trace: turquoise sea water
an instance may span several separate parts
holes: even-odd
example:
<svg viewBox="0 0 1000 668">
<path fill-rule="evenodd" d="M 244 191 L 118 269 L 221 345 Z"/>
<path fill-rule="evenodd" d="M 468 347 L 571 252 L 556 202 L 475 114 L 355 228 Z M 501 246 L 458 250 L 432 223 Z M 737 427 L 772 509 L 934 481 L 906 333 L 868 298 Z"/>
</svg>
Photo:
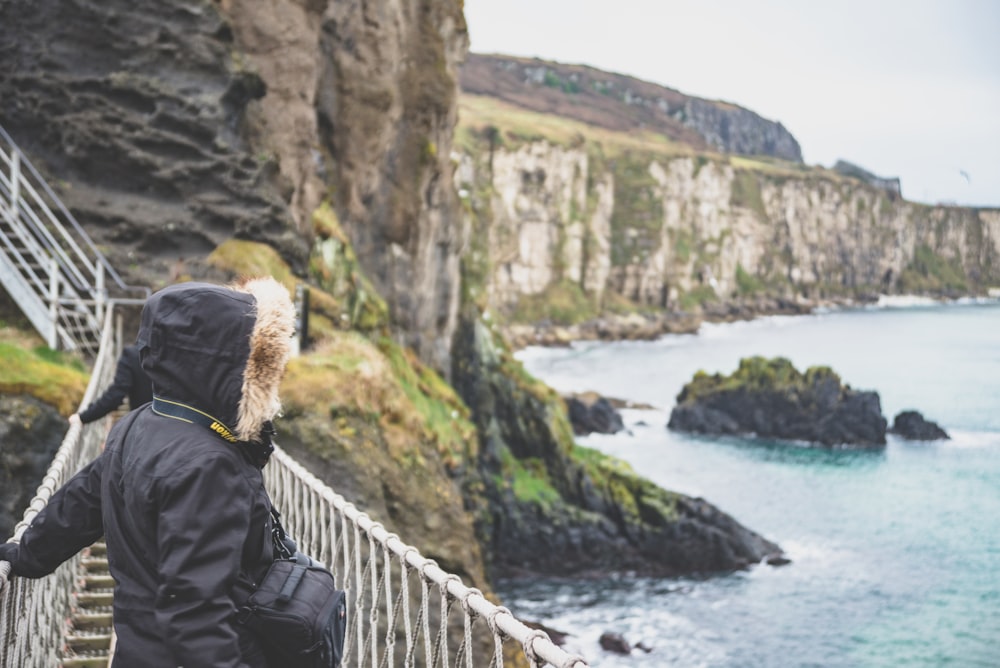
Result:
<svg viewBox="0 0 1000 668">
<path fill-rule="evenodd" d="M 572 634 L 567 647 L 586 656 L 593 666 L 674 666 L 779 667 L 1000 666 L 1000 305 L 995 303 L 833 312 L 814 316 L 768 318 L 746 323 L 706 326 L 698 335 L 670 336 L 654 342 L 586 343 L 563 349 L 532 348 L 518 354 L 528 370 L 562 392 L 589 390 L 658 407 L 654 410 L 627 410 L 623 415 L 631 433 L 584 437 L 579 442 L 625 459 L 636 470 L 666 488 L 705 498 L 784 548 L 793 563 L 702 579 L 652 579 L 617 576 L 595 581 L 537 580 L 501 583 L 499 591 L 514 614 Z M 664 428 L 676 395 L 697 369 L 731 373 L 742 356 L 787 356 L 801 371 L 812 365 L 829 365 L 853 388 L 878 390 L 887 419 L 904 409 L 916 409 L 951 433 L 951 440 L 921 444 L 891 437 L 884 451 L 823 450 L 789 443 L 691 437 Z M 623 657 L 601 651 L 597 638 L 607 630 L 653 649 Z"/>
</svg>

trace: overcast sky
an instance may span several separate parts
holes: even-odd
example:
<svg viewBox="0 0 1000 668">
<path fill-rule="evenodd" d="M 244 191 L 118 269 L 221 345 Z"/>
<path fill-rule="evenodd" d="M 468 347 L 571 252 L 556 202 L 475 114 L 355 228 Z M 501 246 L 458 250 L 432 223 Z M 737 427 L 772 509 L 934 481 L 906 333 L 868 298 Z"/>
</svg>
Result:
<svg viewBox="0 0 1000 668">
<path fill-rule="evenodd" d="M 806 163 L 830 166 L 841 157 L 882 176 L 900 176 L 905 199 L 931 203 L 943 201 L 968 205 L 1000 206 L 1000 0 L 464 0 L 472 52 L 536 57 L 626 74 L 702 97 L 734 102 L 772 120 L 780 121 L 799 140 Z"/>
</svg>

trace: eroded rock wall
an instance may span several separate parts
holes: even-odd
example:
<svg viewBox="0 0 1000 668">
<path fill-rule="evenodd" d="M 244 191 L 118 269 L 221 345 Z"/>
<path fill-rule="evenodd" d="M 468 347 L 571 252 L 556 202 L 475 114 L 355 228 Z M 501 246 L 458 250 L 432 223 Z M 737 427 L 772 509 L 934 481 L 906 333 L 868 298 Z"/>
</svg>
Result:
<svg viewBox="0 0 1000 668">
<path fill-rule="evenodd" d="M 42 481 L 62 441 L 66 426 L 66 422 L 53 407 L 31 396 L 0 394 L 0 541 L 4 541 L 11 536 Z"/>
<path fill-rule="evenodd" d="M 390 305 L 394 336 L 446 373 L 458 302 L 458 257 L 465 240 L 451 178 L 450 147 L 455 117 L 456 69 L 469 44 L 459 0 L 404 0 L 388 3 L 322 0 L 170 0 L 166 2 L 12 0 L 0 4 L 0 122 L 49 178 L 70 209 L 131 282 L 158 287 L 178 278 L 208 278 L 212 271 L 201 260 L 231 236 L 264 242 L 278 249 L 301 275 L 305 272 L 312 237 L 312 214 L 324 199 L 330 201 L 356 251 L 361 266 Z"/>
<path fill-rule="evenodd" d="M 196 261 L 231 236 L 265 240 L 283 252 L 301 270 L 309 248 L 290 212 L 275 165 L 246 132 L 250 103 L 266 94 L 266 83 L 242 61 L 230 26 L 214 4 L 200 0 L 134 3 L 120 0 L 10 1 L 0 4 L 0 121 L 115 265 L 133 283 L 162 287 L 172 269 L 177 275 L 198 269 L 193 266 L 180 270 L 178 260 Z"/>
<path fill-rule="evenodd" d="M 222 7 L 233 24 L 236 40 L 270 91 L 256 105 L 258 126 L 269 151 L 273 151 L 290 186 L 293 211 L 304 221 L 325 196 L 330 198 L 363 268 L 389 305 L 396 337 L 444 373 L 448 373 L 450 338 L 456 324 L 458 300 L 458 257 L 465 240 L 451 181 L 450 151 L 456 104 L 456 67 L 469 46 L 460 2 L 412 0 L 388 3 L 313 1 L 225 0 Z"/>
<path fill-rule="evenodd" d="M 979 294 L 1000 283 L 1000 210 L 929 206 L 908 202 L 863 182 L 816 169 L 750 164 L 738 158 L 695 156 L 685 157 L 627 154 L 611 159 L 595 157 L 586 145 L 574 148 L 538 141 L 512 148 L 496 147 L 486 170 L 479 155 L 465 154 L 458 187 L 489 209 L 492 268 L 488 288 L 493 308 L 511 311 L 523 296 L 542 294 L 557 281 L 567 279 L 577 283 L 600 304 L 612 293 L 648 306 L 689 310 L 712 304 L 767 298 L 815 301 L 826 299 L 865 299 L 880 293 Z"/>
</svg>

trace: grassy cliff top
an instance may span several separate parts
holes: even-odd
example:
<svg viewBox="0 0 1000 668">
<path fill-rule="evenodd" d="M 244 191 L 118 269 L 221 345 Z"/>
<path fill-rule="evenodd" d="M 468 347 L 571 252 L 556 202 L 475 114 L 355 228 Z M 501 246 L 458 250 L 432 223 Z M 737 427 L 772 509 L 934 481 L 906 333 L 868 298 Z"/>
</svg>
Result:
<svg viewBox="0 0 1000 668">
<path fill-rule="evenodd" d="M 498 131 L 496 138 L 504 147 L 532 141 L 546 141 L 559 146 L 576 147 L 586 143 L 600 144 L 608 156 L 631 150 L 639 150 L 663 154 L 667 157 L 694 155 L 695 151 L 689 146 L 654 131 L 632 131 L 608 129 L 555 114 L 549 114 L 531 110 L 487 96 L 462 93 L 459 99 L 459 118 L 455 138 L 456 148 L 469 151 L 488 138 L 491 131 Z"/>
<path fill-rule="evenodd" d="M 491 142 L 500 147 L 512 149 L 531 142 L 542 141 L 565 148 L 580 148 L 613 159 L 627 153 L 637 153 L 665 159 L 692 157 L 704 162 L 710 161 L 731 166 L 735 169 L 757 173 L 767 176 L 792 177 L 818 177 L 837 182 L 849 178 L 821 166 L 812 166 L 767 156 L 729 155 L 694 146 L 653 130 L 611 129 L 554 113 L 536 111 L 486 95 L 463 93 L 459 99 L 459 116 L 455 134 L 455 148 L 469 153 L 478 153 Z"/>
</svg>

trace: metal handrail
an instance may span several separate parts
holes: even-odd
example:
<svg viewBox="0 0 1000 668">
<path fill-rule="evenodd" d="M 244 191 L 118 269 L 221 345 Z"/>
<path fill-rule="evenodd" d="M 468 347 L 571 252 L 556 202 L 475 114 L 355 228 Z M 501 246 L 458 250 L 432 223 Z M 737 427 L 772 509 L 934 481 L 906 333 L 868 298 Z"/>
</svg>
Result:
<svg viewBox="0 0 1000 668">
<path fill-rule="evenodd" d="M 98 263 L 120 289 L 126 292 L 143 292 L 146 297 L 150 295 L 149 287 L 126 284 L 104 255 L 99 251 L 83 228 L 52 190 L 46 181 L 2 126 L 0 126 L 0 137 L 18 153 L 21 161 L 51 201 L 93 254 L 94 258 L 93 266 L 96 274 L 96 267 Z M 80 256 L 87 257 L 81 249 Z M 53 214 L 51 219 L 59 221 Z"/>
<path fill-rule="evenodd" d="M 0 248 L 0 275 L 8 291 L 51 347 L 65 347 L 93 352 L 109 297 L 107 286 L 109 282 L 124 294 L 141 295 L 140 302 L 150 295 L 149 288 L 126 284 L 6 131 L 0 126 L 0 168 L 0 212 L 7 230 Z"/>
</svg>

